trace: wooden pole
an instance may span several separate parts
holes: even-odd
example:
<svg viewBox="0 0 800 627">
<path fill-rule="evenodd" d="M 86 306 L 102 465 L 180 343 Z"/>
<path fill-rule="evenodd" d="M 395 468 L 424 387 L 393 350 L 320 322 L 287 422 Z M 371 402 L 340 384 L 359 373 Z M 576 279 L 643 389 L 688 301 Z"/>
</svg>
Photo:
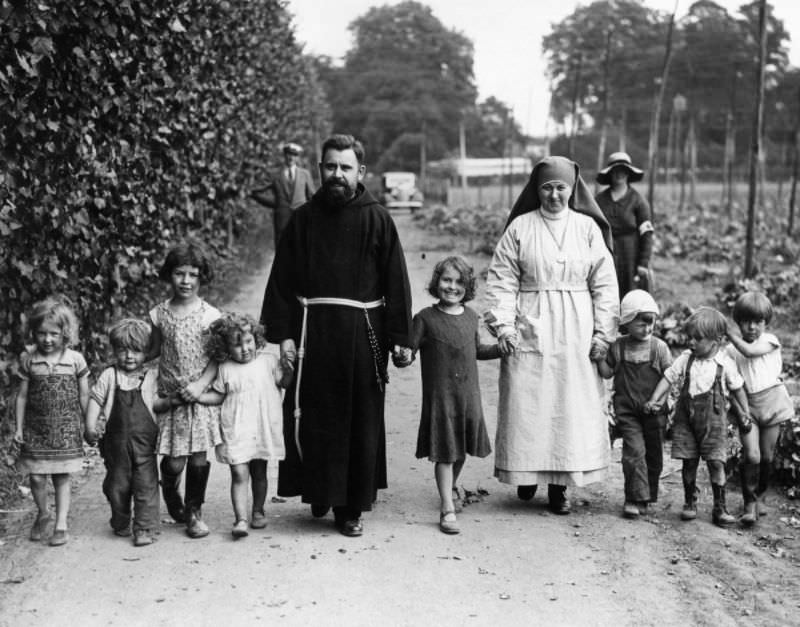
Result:
<svg viewBox="0 0 800 627">
<path fill-rule="evenodd" d="M 763 131 L 764 86 L 767 36 L 766 19 L 766 0 L 760 0 L 758 9 L 759 21 L 759 47 L 754 114 L 752 134 L 752 146 L 750 163 L 746 238 L 744 272 L 745 278 L 752 278 L 756 270 L 754 260 L 755 211 L 758 175 L 761 158 L 761 143 Z"/>
<path fill-rule="evenodd" d="M 649 163 L 648 174 L 648 202 L 654 214 L 654 191 L 658 161 L 658 146 L 660 118 L 672 56 L 672 42 L 675 18 L 678 4 L 676 0 L 675 8 L 670 18 L 665 48 L 665 53 L 659 88 L 654 98 L 654 107 L 651 119 L 650 132 L 648 147 L 648 159 Z"/>
<path fill-rule="evenodd" d="M 579 92 L 583 58 L 581 54 L 577 61 L 577 66 L 575 71 L 571 109 L 571 131 L 569 141 L 569 158 L 574 159 L 575 157 L 575 151 L 574 149 L 578 126 L 577 117 L 577 104 Z"/>
<path fill-rule="evenodd" d="M 745 234 L 744 267 L 744 278 L 752 278 L 756 270 L 754 257 L 756 216 L 756 195 L 758 184 L 758 176 L 761 157 L 761 138 L 764 132 L 764 67 L 767 56 L 767 0 L 759 0 L 758 7 L 758 66 L 756 74 L 755 112 L 753 116 L 753 125 L 752 148 L 750 156 L 750 188 L 747 195 L 747 228 Z"/>
<path fill-rule="evenodd" d="M 790 192 L 788 220 L 787 227 L 787 235 L 792 235 L 794 224 L 795 207 L 799 165 L 800 157 L 800 89 L 798 89 L 798 108 L 796 112 L 796 118 L 794 132 L 794 144 L 792 170 L 792 176 Z"/>
</svg>

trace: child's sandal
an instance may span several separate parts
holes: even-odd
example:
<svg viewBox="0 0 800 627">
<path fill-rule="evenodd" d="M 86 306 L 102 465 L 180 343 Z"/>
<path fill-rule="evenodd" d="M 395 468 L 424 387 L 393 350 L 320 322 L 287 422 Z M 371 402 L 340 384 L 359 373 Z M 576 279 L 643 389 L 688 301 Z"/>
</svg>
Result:
<svg viewBox="0 0 800 627">
<path fill-rule="evenodd" d="M 450 510 L 450 511 L 440 513 L 440 519 L 439 526 L 441 531 L 446 534 L 452 535 L 460 533 L 460 528 L 454 511 Z"/>
<path fill-rule="evenodd" d="M 48 525 L 51 521 L 49 514 L 44 516 L 38 516 L 31 528 L 29 537 L 31 541 L 37 542 L 41 541 Z"/>
<path fill-rule="evenodd" d="M 237 520 L 232 529 L 232 536 L 236 539 L 248 536 L 248 520 L 244 519 Z"/>
</svg>

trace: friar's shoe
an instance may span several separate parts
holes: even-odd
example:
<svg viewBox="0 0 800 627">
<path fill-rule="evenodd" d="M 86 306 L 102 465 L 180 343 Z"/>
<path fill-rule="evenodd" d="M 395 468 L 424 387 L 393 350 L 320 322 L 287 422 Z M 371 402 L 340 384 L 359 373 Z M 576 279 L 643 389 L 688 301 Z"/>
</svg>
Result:
<svg viewBox="0 0 800 627">
<path fill-rule="evenodd" d="M 534 484 L 535 485 L 521 485 L 517 487 L 517 494 L 518 498 L 524 501 L 528 501 L 534 498 L 538 486 Z"/>
<path fill-rule="evenodd" d="M 357 537 L 363 535 L 363 524 L 360 518 L 342 521 L 344 522 L 336 524 L 337 528 L 342 535 L 349 537 Z"/>
<path fill-rule="evenodd" d="M 317 504 L 311 504 L 311 510 L 312 516 L 316 518 L 321 518 L 327 515 L 331 508 L 327 505 Z"/>
</svg>

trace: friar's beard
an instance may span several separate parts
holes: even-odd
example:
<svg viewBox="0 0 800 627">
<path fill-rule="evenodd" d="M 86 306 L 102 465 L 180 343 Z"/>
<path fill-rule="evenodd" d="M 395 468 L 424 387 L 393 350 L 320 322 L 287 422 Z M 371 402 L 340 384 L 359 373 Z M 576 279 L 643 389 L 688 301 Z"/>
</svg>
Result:
<svg viewBox="0 0 800 627">
<path fill-rule="evenodd" d="M 347 181 L 343 179 L 337 179 L 333 178 L 327 180 L 323 185 L 324 194 L 328 202 L 335 206 L 342 206 L 354 197 L 355 193 L 355 189 L 351 187 Z"/>
</svg>

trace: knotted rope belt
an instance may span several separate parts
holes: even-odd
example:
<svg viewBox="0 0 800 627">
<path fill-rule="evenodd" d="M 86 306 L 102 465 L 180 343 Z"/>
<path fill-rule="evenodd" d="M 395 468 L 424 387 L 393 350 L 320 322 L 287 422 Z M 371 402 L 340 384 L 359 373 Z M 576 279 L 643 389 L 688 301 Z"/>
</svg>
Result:
<svg viewBox="0 0 800 627">
<path fill-rule="evenodd" d="M 300 459 L 303 459 L 302 451 L 299 439 L 301 414 L 300 401 L 300 391 L 305 353 L 308 311 L 309 306 L 324 305 L 333 305 L 349 307 L 363 310 L 366 323 L 367 334 L 373 358 L 376 378 L 379 389 L 383 391 L 385 384 L 388 380 L 387 368 L 376 336 L 369 317 L 369 310 L 384 306 L 385 302 L 383 298 L 374 301 L 364 302 L 344 298 L 326 297 L 308 298 L 297 296 L 299 301 L 303 307 L 303 313 L 300 342 L 298 349 L 298 364 L 294 400 L 294 434 L 295 442 Z"/>
</svg>

